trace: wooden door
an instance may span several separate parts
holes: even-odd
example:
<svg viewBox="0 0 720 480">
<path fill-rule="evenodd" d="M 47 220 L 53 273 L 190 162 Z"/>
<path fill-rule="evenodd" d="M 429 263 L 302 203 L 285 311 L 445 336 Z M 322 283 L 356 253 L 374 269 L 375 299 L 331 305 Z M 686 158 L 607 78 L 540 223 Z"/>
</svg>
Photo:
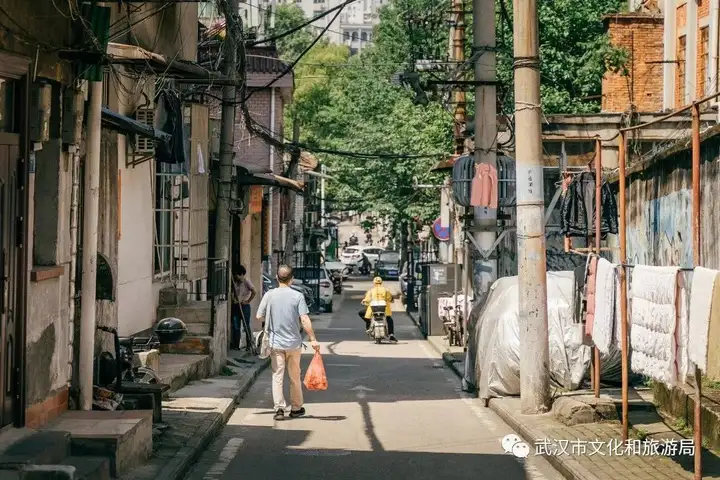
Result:
<svg viewBox="0 0 720 480">
<path fill-rule="evenodd" d="M 16 396 L 15 367 L 15 351 L 19 344 L 16 334 L 16 324 L 18 320 L 16 315 L 17 299 L 17 224 L 18 200 L 17 177 L 19 153 L 19 135 L 0 132 L 0 428 L 13 422 L 14 401 Z"/>
</svg>

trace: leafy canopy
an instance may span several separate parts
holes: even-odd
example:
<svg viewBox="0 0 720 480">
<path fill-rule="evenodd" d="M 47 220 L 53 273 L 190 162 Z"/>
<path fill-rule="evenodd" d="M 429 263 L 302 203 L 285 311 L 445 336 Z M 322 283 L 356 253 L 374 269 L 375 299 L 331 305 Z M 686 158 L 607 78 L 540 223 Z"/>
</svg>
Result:
<svg viewBox="0 0 720 480">
<path fill-rule="evenodd" d="M 434 0 L 394 0 L 380 10 L 380 22 L 375 29 L 372 45 L 366 46 L 359 55 L 350 56 L 347 47 L 318 43 L 299 63 L 295 70 L 296 91 L 291 111 L 301 124 L 301 141 L 319 149 L 377 154 L 432 154 L 452 151 L 453 120 L 447 102 L 447 89 L 429 97 L 435 100 L 426 106 L 413 105 L 414 92 L 393 82 L 393 74 L 406 71 L 419 59 L 447 60 L 449 44 L 447 3 Z M 541 97 L 545 113 L 583 113 L 599 111 L 599 102 L 591 98 L 600 94 L 602 77 L 606 70 L 622 71 L 627 59 L 625 53 L 610 46 L 602 22 L 603 15 L 619 11 L 624 0 L 538 0 L 542 73 Z M 386 158 L 361 159 L 338 155 L 318 154 L 336 180 L 328 182 L 328 206 L 335 210 L 371 210 L 379 212 L 394 224 L 414 218 L 428 223 L 438 215 L 438 189 L 413 189 L 414 182 L 438 184 L 441 177 L 428 171 L 439 158 L 425 159 Z M 512 6 L 510 0 L 496 0 L 498 78 L 501 82 L 499 95 L 507 112 L 512 111 L 512 37 Z M 302 30 L 277 43 L 283 59 L 294 60 L 312 40 L 312 33 Z M 303 22 L 302 10 L 293 6 L 280 6 L 275 31 L 285 30 Z M 467 15 L 466 59 L 471 57 L 472 18 Z"/>
</svg>

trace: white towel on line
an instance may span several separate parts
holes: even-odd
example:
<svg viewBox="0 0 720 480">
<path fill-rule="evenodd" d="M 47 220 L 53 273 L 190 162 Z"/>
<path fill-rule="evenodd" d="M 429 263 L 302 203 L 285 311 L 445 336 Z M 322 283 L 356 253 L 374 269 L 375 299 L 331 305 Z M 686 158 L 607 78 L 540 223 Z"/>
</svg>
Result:
<svg viewBox="0 0 720 480">
<path fill-rule="evenodd" d="M 677 379 L 680 384 L 684 384 L 687 376 L 691 372 L 688 347 L 689 339 L 689 300 L 688 287 L 684 274 L 680 272 L 677 279 L 678 308 L 677 313 L 676 340 L 676 353 Z"/>
<path fill-rule="evenodd" d="M 630 344 L 632 349 L 631 368 L 635 373 L 643 374 L 671 386 L 677 385 L 678 368 L 676 363 L 677 349 L 676 342 L 677 310 L 676 306 L 678 267 L 654 267 L 638 265 L 633 270 L 631 283 Z"/>
<path fill-rule="evenodd" d="M 592 338 L 594 343 L 601 352 L 607 354 L 613 341 L 613 335 L 617 309 L 616 304 L 616 297 L 618 288 L 617 284 L 616 265 L 603 258 L 599 258 L 596 271 L 595 312 L 595 316 L 592 328 Z"/>
<path fill-rule="evenodd" d="M 689 330 L 688 350 L 689 358 L 701 371 L 706 372 L 707 366 L 708 334 L 712 305 L 713 292 L 718 271 L 697 266 L 694 270 L 690 295 Z"/>
</svg>

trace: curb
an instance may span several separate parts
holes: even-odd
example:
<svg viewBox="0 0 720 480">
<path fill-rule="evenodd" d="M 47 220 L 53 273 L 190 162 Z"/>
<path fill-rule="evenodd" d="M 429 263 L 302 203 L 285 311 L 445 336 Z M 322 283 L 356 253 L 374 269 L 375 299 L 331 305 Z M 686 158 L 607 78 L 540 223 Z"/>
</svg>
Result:
<svg viewBox="0 0 720 480">
<path fill-rule="evenodd" d="M 166 480 L 181 480 L 187 474 L 190 469 L 197 461 L 210 444 L 218 435 L 231 416 L 240 400 L 245 396 L 262 372 L 267 368 L 270 363 L 270 358 L 258 360 L 253 369 L 252 373 L 243 377 L 238 383 L 239 389 L 233 400 L 221 415 L 214 417 L 200 437 L 192 446 L 187 446 L 179 450 L 173 458 L 161 469 L 156 478 Z"/>
<path fill-rule="evenodd" d="M 522 437 L 524 441 L 530 444 L 536 441 L 536 437 L 530 428 L 526 426 L 510 413 L 501 407 L 493 399 L 489 399 L 489 408 L 495 413 L 513 430 Z M 579 474 L 575 474 L 572 468 L 563 461 L 558 456 L 550 455 L 541 455 L 546 461 L 564 477 L 569 480 L 583 479 L 585 477 Z"/>
<path fill-rule="evenodd" d="M 462 372 L 458 369 L 457 362 L 454 357 L 450 352 L 444 351 L 437 346 L 433 343 L 428 341 L 428 343 L 434 351 L 440 354 L 444 362 L 457 377 L 462 380 L 464 377 L 464 372 Z"/>
</svg>

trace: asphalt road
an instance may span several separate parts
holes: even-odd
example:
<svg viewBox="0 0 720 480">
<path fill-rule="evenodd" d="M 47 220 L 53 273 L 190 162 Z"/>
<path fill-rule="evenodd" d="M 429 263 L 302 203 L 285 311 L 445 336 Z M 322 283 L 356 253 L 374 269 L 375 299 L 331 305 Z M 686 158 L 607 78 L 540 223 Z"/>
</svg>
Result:
<svg viewBox="0 0 720 480">
<path fill-rule="evenodd" d="M 441 479 L 539 479 L 558 480 L 562 477 L 540 457 L 521 459 L 503 453 L 500 440 L 512 431 L 503 421 L 478 401 L 460 392 L 460 382 L 425 341 L 409 318 L 400 312 L 394 316 L 399 343 L 375 345 L 364 333 L 364 325 L 357 316 L 361 296 L 371 283 L 350 279 L 334 313 L 316 316 L 313 322 L 327 371 L 329 390 L 305 393 L 307 417 L 276 422 L 273 417 L 269 368 L 259 379 L 234 413 L 220 435 L 189 473 L 186 480 L 225 480 L 251 478 L 264 480 L 307 479 L 373 480 L 384 479 L 436 480 Z M 303 356 L 303 372 L 312 355 L 309 347 Z"/>
</svg>

